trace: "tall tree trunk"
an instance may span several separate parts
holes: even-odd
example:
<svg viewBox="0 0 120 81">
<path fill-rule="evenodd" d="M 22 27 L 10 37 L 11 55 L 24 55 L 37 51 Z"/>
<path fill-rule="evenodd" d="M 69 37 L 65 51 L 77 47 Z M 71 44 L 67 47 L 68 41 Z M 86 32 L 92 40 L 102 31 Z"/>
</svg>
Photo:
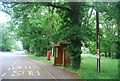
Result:
<svg viewBox="0 0 120 81">
<path fill-rule="evenodd" d="M 120 9 L 120 5 L 119 7 L 120 3 L 119 2 L 117 6 L 118 8 L 118 12 L 117 16 L 118 14 L 117 21 L 117 26 L 118 32 L 117 39 L 118 37 L 117 44 L 117 49 L 116 54 L 116 58 L 120 58 L 120 15 L 119 17 Z"/>
<path fill-rule="evenodd" d="M 107 59 L 107 52 L 105 52 L 105 56 Z"/>
<path fill-rule="evenodd" d="M 82 6 L 81 7 L 82 3 L 78 3 L 74 2 L 75 3 L 70 3 L 70 6 L 71 10 L 70 10 L 68 15 L 70 19 L 70 22 L 67 23 L 72 24 L 69 26 L 73 27 L 77 27 L 76 26 L 81 28 L 82 19 L 84 15 L 83 13 L 85 12 L 81 10 L 84 10 Z M 72 56 L 71 54 L 72 59 L 71 57 L 72 63 L 73 64 L 71 64 L 73 69 L 79 69 L 80 68 L 81 58 L 81 52 L 82 54 L 81 49 L 82 44 L 81 43 L 82 39 L 81 39 L 75 38 L 77 39 L 71 39 L 70 41 L 72 45 L 73 48 L 68 50 L 71 50 Z M 73 36 L 75 36 L 79 33 L 75 33 L 77 34 Z M 73 49 L 74 48 L 76 49 Z"/>
<path fill-rule="evenodd" d="M 116 57 L 118 60 L 120 57 L 120 42 L 118 40 L 117 46 Z"/>
<path fill-rule="evenodd" d="M 109 47 L 109 50 L 108 55 L 110 59 L 111 57 L 111 49 Z"/>
</svg>

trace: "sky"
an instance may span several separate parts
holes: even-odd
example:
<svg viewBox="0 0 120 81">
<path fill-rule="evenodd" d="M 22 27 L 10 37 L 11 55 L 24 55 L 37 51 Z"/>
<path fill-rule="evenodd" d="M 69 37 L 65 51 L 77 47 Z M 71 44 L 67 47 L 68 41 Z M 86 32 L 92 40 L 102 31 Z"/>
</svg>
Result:
<svg viewBox="0 0 120 81">
<path fill-rule="evenodd" d="M 9 21 L 11 19 L 9 15 L 1 11 L 0 12 L 0 23 L 4 23 Z"/>
</svg>

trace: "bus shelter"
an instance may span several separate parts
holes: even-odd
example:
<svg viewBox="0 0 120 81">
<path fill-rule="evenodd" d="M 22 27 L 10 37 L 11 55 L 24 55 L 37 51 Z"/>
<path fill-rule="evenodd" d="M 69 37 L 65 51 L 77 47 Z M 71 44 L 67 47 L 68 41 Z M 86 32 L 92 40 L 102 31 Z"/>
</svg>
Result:
<svg viewBox="0 0 120 81">
<path fill-rule="evenodd" d="M 51 45 L 53 49 L 54 61 L 54 65 L 62 65 L 64 67 L 70 65 L 70 58 L 68 54 L 67 55 L 67 50 L 64 48 L 69 44 L 71 43 L 66 42 L 68 43 L 64 42 L 61 42 L 63 43 L 55 44 Z"/>
</svg>

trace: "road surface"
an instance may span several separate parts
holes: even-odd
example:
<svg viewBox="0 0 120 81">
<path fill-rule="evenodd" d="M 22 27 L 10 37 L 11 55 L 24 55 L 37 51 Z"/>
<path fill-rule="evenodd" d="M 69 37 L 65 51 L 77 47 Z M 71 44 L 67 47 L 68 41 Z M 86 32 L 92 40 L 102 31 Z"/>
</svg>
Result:
<svg viewBox="0 0 120 81">
<path fill-rule="evenodd" d="M 0 71 L 2 78 L 3 79 L 76 79 L 76 77 L 72 74 L 68 72 L 58 68 L 48 63 L 42 62 L 43 61 L 38 61 L 34 59 L 32 59 L 28 57 L 23 53 L 25 52 L 0 52 L 0 58 L 1 56 L 0 64 L 3 64 L 1 65 L 0 66 L 1 70 Z"/>
</svg>

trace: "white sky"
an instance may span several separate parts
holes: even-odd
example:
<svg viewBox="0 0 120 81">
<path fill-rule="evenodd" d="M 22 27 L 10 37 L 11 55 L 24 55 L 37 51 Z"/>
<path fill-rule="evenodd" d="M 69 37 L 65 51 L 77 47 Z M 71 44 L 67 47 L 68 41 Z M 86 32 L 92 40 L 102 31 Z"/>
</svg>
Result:
<svg viewBox="0 0 120 81">
<path fill-rule="evenodd" d="M 0 12 L 0 23 L 4 23 L 10 21 L 11 17 L 7 14 L 1 11 Z"/>
</svg>

